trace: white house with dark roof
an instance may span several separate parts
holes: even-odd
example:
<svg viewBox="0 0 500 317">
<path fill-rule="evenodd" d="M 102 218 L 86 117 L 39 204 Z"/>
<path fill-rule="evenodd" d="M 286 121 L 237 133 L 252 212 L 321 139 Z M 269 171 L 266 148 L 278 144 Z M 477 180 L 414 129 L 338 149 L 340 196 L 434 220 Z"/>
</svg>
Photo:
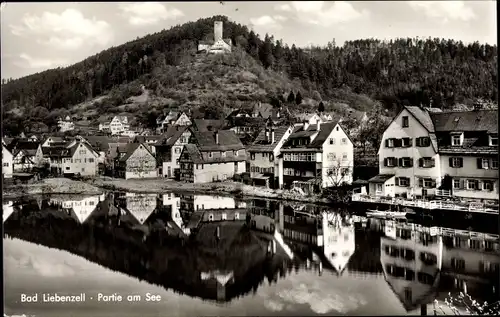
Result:
<svg viewBox="0 0 500 317">
<path fill-rule="evenodd" d="M 114 116 L 112 120 L 110 122 L 108 126 L 108 124 L 101 124 L 99 125 L 99 129 L 100 131 L 107 130 L 109 125 L 109 132 L 110 131 L 112 135 L 119 135 L 127 131 L 129 131 L 130 127 L 130 121 L 128 117 L 126 116 Z"/>
<path fill-rule="evenodd" d="M 309 193 L 317 191 L 323 188 L 352 183 L 352 177 L 354 165 L 354 144 L 341 124 L 333 122 L 329 123 L 322 123 L 317 119 L 316 124 L 312 125 L 307 121 L 301 125 L 296 125 L 292 133 L 281 149 L 279 180 L 280 187 L 291 188 L 298 188 L 305 193 Z"/>
<path fill-rule="evenodd" d="M 13 170 L 13 156 L 12 154 L 3 143 L 2 146 L 2 174 L 4 178 L 12 178 Z"/>
<path fill-rule="evenodd" d="M 260 132 L 253 144 L 248 147 L 247 151 L 249 156 L 250 176 L 254 185 L 263 185 L 267 187 L 275 188 L 279 187 L 279 162 L 278 158 L 281 148 L 293 131 L 293 126 L 275 127 L 270 125 L 260 131 Z"/>
<path fill-rule="evenodd" d="M 214 132 L 193 132 L 189 144 L 185 145 L 179 160 L 180 164 L 180 179 L 184 181 L 199 183 L 204 183 L 231 179 L 234 175 L 246 172 L 246 166 L 245 162 L 247 157 L 245 148 L 236 134 L 233 131 L 221 130 Z"/>
<path fill-rule="evenodd" d="M 98 164 L 97 159 L 99 155 L 88 143 L 83 141 L 80 141 L 67 149 L 66 154 L 62 156 L 62 168 L 63 174 L 78 174 L 82 176 L 93 176 L 97 175 L 98 168 Z"/>
<path fill-rule="evenodd" d="M 57 125 L 58 125 L 59 129 L 60 132 L 64 132 L 71 131 L 75 129 L 75 125 L 73 121 L 70 117 L 71 116 L 67 116 L 64 118 L 59 118 Z"/>
<path fill-rule="evenodd" d="M 416 107 L 403 107 L 384 132 L 379 150 L 379 175 L 369 180 L 369 193 L 373 196 L 384 196 L 413 198 L 435 196 L 451 196 L 465 198 L 498 199 L 498 112 L 490 110 L 481 110 L 461 112 L 436 112 Z"/>
</svg>

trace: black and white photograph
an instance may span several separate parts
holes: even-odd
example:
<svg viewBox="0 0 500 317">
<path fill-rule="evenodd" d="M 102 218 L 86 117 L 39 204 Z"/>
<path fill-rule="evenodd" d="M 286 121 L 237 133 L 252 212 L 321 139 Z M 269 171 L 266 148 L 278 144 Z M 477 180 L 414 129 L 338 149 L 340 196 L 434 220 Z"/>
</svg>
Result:
<svg viewBox="0 0 500 317">
<path fill-rule="evenodd" d="M 500 292 L 497 1 L 227 1 L 143 2 L 6 2 L 0 3 L 3 260 L 3 317 L 91 317 L 289 316 L 500 315 Z"/>
</svg>

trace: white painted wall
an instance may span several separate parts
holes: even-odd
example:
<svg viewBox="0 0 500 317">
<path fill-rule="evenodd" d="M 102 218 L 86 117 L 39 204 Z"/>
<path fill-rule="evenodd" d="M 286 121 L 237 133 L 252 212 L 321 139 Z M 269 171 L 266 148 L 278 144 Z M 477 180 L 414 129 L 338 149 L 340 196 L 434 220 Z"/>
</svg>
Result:
<svg viewBox="0 0 500 317">
<path fill-rule="evenodd" d="M 221 180 L 229 179 L 233 177 L 235 173 L 235 163 L 238 165 L 236 173 L 240 174 L 246 172 L 246 164 L 245 160 L 240 162 L 215 163 L 213 164 L 193 164 L 194 178 L 194 183 L 205 183 L 212 182 L 217 180 Z M 197 165 L 200 165 L 198 169 L 197 170 Z M 203 168 L 200 166 L 203 165 Z"/>
<path fill-rule="evenodd" d="M 13 173 L 13 156 L 11 152 L 3 145 L 2 146 L 2 173 L 4 178 L 11 178 Z"/>
<path fill-rule="evenodd" d="M 323 145 L 323 152 L 321 153 L 323 166 L 322 171 L 322 187 L 324 188 L 336 185 L 344 181 L 351 185 L 353 180 L 354 156 L 354 146 L 347 136 L 345 132 L 340 125 L 337 124 L 332 131 Z M 342 168 L 349 168 L 349 173 L 343 179 L 340 175 L 339 165 Z M 337 177 L 329 176 L 328 174 L 331 169 L 338 172 Z M 330 154 L 335 153 L 335 159 L 332 159 Z M 343 160 L 343 154 L 347 153 L 347 158 Z M 342 144 L 342 139 L 346 140 L 346 144 Z M 333 139 L 334 144 L 330 144 L 330 139 Z"/>
<path fill-rule="evenodd" d="M 429 136 L 428 131 L 413 117 L 411 113 L 404 109 L 393 121 L 384 132 L 378 153 L 379 157 L 379 174 L 395 174 L 396 177 L 406 177 L 410 178 L 410 186 L 406 187 L 395 186 L 393 190 L 394 194 L 406 193 L 410 194 L 413 188 L 414 195 L 422 195 L 422 188 L 418 187 L 418 178 L 423 177 L 433 178 L 436 182 L 436 187 L 440 186 L 441 176 L 439 156 L 431 144 L 429 147 L 417 147 L 415 138 Z M 413 158 L 413 167 L 408 168 L 396 167 L 384 167 L 384 158 L 388 157 L 397 157 L 395 158 L 408 157 Z M 404 148 L 389 148 L 385 146 L 385 140 L 391 138 L 408 138 L 412 138 L 412 147 Z M 435 168 L 418 168 L 418 159 L 423 157 L 431 157 L 435 159 Z M 402 116 L 408 116 L 409 120 L 409 128 L 402 128 Z M 428 194 L 433 194 L 435 189 L 427 189 Z"/>
<path fill-rule="evenodd" d="M 323 212 L 323 249 L 325 257 L 338 272 L 342 271 L 348 263 L 350 258 L 354 254 L 355 248 L 355 236 L 354 225 L 345 226 L 341 224 L 341 218 L 339 214 L 329 215 Z"/>
</svg>

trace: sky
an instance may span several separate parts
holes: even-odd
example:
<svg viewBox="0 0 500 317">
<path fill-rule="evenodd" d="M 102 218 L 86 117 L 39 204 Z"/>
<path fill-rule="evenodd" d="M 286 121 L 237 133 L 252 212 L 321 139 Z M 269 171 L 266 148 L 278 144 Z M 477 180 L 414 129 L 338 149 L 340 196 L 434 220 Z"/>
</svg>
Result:
<svg viewBox="0 0 500 317">
<path fill-rule="evenodd" d="M 325 45 L 334 39 L 337 45 L 342 45 L 344 41 L 368 38 L 388 39 L 400 37 L 436 37 L 459 40 L 467 43 L 476 41 L 497 45 L 496 24 L 496 1 L 301 1 L 231 2 L 209 1 L 205 2 L 117 2 L 101 3 L 83 2 L 77 3 L 67 2 L 9 3 L 4 1 L 1 5 L 1 78 L 17 78 L 52 68 L 71 65 L 110 47 L 186 22 L 216 15 L 227 15 L 230 20 L 249 26 L 262 37 L 268 33 L 290 45 L 304 46 L 311 45 Z"/>
</svg>

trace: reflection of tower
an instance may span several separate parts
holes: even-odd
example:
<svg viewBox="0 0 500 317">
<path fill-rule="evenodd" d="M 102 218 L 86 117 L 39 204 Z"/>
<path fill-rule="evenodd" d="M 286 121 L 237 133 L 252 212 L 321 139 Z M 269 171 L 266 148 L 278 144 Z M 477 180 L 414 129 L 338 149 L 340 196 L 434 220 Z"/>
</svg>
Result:
<svg viewBox="0 0 500 317">
<path fill-rule="evenodd" d="M 226 286 L 221 284 L 217 283 L 217 300 L 222 301 L 226 300 Z"/>
<path fill-rule="evenodd" d="M 215 21 L 214 24 L 214 42 L 216 42 L 220 40 L 222 40 L 223 32 L 223 22 L 221 21 Z"/>
</svg>

